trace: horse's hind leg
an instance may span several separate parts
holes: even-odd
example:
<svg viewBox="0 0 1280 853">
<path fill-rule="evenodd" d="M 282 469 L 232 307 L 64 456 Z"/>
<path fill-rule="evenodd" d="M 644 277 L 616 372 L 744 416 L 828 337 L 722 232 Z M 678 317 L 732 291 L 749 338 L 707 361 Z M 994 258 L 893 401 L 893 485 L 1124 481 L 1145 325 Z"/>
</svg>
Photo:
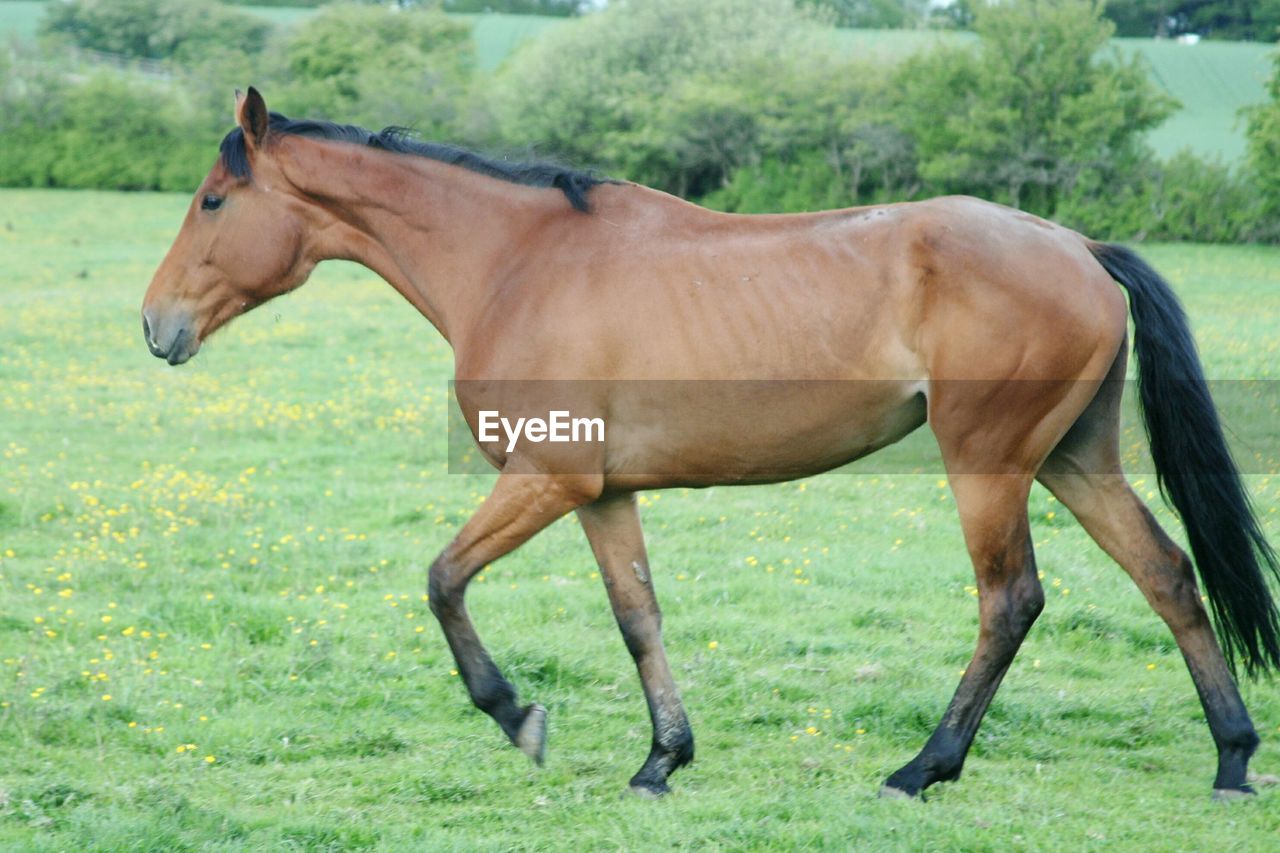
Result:
<svg viewBox="0 0 1280 853">
<path fill-rule="evenodd" d="M 1259 741 L 1204 609 L 1190 559 L 1160 527 L 1125 479 L 1119 462 L 1119 408 L 1123 371 L 1122 355 L 1118 374 L 1105 384 L 1094 401 L 1051 454 L 1037 477 L 1076 517 L 1093 539 L 1131 576 L 1152 607 L 1169 626 L 1189 668 L 1220 756 L 1214 796 L 1227 797 L 1251 792 L 1246 782 L 1247 763 Z"/>
<path fill-rule="evenodd" d="M 938 438 L 974 570 L 979 597 L 980 630 L 976 650 L 941 721 L 919 754 L 887 780 L 882 794 L 916 796 L 931 784 L 957 778 L 982 718 L 1029 629 L 1043 608 L 1044 595 L 1037 575 L 1027 516 L 1027 501 L 1034 474 L 1055 443 L 1086 406 L 1093 390 L 1080 382 L 1019 380 L 989 382 L 957 380 L 931 383 L 929 404 L 931 427 Z"/>
<path fill-rule="evenodd" d="M 505 468 L 489 497 L 431 566 L 429 578 L 429 605 L 439 622 L 458 665 L 458 669 L 475 705 L 494 718 L 511 741 L 536 762 L 542 764 L 545 746 L 545 709 L 538 705 L 518 706 L 516 690 L 503 676 L 480 641 L 464 605 L 464 593 L 469 580 L 487 564 L 507 554 L 561 516 L 599 495 L 599 477 L 558 477 L 519 470 L 517 461 Z"/>
<path fill-rule="evenodd" d="M 692 760 L 694 747 L 692 734 L 667 662 L 661 636 L 661 617 L 654 591 L 634 495 L 627 494 L 602 499 L 579 509 L 578 514 L 597 560 L 623 639 L 637 666 L 646 698 L 653 727 L 651 751 L 642 768 L 630 781 L 631 790 L 642 795 L 659 795 L 668 791 L 667 778 L 675 770 Z"/>
<path fill-rule="evenodd" d="M 987 475 L 971 474 L 951 477 L 968 548 L 974 565 L 980 601 L 980 630 L 977 648 L 942 719 L 920 753 L 888 779 L 881 794 L 917 796 L 932 783 L 957 779 L 982 717 L 1028 631 L 1043 607 L 1044 598 L 1035 567 L 1026 512 L 1030 477 L 1021 475 Z"/>
</svg>

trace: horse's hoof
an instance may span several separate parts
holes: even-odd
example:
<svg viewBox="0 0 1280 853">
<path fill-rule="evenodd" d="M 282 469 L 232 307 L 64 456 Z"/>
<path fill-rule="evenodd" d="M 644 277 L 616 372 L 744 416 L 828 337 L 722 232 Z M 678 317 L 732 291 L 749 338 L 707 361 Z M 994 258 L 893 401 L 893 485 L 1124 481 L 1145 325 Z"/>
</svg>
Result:
<svg viewBox="0 0 1280 853">
<path fill-rule="evenodd" d="M 919 795 L 914 795 L 904 790 L 886 784 L 882 786 L 879 791 L 878 796 L 883 799 L 892 799 L 919 800 L 924 799 Z"/>
<path fill-rule="evenodd" d="M 546 741 L 546 717 L 547 713 L 545 707 L 535 703 L 525 707 L 525 717 L 514 739 L 514 744 L 539 766 L 543 765 L 545 757 Z"/>
<path fill-rule="evenodd" d="M 671 791 L 665 783 L 633 783 L 628 788 L 629 794 L 638 798 L 648 800 L 658 800 Z"/>
<path fill-rule="evenodd" d="M 1211 798 L 1217 802 L 1228 802 L 1245 799 L 1256 796 L 1256 792 L 1250 785 L 1245 785 L 1240 788 L 1220 789 L 1215 789 Z"/>
</svg>

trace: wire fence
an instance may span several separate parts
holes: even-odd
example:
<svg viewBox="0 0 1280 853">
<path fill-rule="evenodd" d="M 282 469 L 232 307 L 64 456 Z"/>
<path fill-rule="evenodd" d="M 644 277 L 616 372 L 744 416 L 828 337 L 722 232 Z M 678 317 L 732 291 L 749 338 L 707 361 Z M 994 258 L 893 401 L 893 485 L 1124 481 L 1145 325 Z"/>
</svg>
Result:
<svg viewBox="0 0 1280 853">
<path fill-rule="evenodd" d="M 176 75 L 174 65 L 168 61 L 134 57 L 121 54 L 74 46 L 69 46 L 56 49 L 36 50 L 11 42 L 6 51 L 11 66 L 60 71 L 72 75 L 90 73 L 104 69 L 110 69 L 163 81 L 172 81 Z"/>
</svg>

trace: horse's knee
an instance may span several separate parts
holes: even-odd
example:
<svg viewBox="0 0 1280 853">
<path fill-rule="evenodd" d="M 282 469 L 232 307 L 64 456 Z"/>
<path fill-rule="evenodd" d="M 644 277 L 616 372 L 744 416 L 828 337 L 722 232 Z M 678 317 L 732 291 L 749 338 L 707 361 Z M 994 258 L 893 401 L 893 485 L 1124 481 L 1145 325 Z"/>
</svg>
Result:
<svg viewBox="0 0 1280 853">
<path fill-rule="evenodd" d="M 1032 567 L 1031 574 L 1023 576 L 1021 582 L 1016 584 L 1012 591 L 1013 607 L 1016 623 L 1016 627 L 1024 633 L 1029 630 L 1031 626 L 1043 611 L 1045 604 L 1045 597 L 1043 589 Z"/>
<path fill-rule="evenodd" d="M 1200 590 L 1196 580 L 1191 559 L 1180 549 L 1174 548 L 1168 560 L 1146 570 L 1141 586 L 1151 605 L 1175 631 L 1204 623 L 1208 618 L 1202 602 Z"/>
<path fill-rule="evenodd" d="M 1016 581 L 1001 589 L 988 592 L 988 596 L 994 601 L 984 608 L 986 612 L 984 620 L 988 636 L 999 643 L 998 647 L 1010 654 L 1014 653 L 1044 608 L 1045 599 L 1042 588 L 1033 574 L 1029 582 Z"/>
<path fill-rule="evenodd" d="M 453 563 L 442 555 L 432 562 L 428 575 L 428 602 L 430 610 L 438 618 L 445 614 L 455 612 L 462 602 L 465 586 L 457 581 Z"/>
<path fill-rule="evenodd" d="M 1155 603 L 1162 607 L 1181 613 L 1198 612 L 1202 610 L 1201 594 L 1194 575 L 1191 560 L 1184 554 L 1179 553 L 1179 559 L 1173 564 L 1163 567 L 1155 573 L 1154 581 L 1151 585 L 1151 593 Z"/>
<path fill-rule="evenodd" d="M 1002 549 L 988 564 L 986 577 L 980 578 L 980 589 L 985 600 L 983 606 L 992 628 L 997 629 L 999 633 L 1020 640 L 1029 630 L 1043 610 L 1045 603 L 1045 596 L 1037 574 L 1034 557 L 1028 541 Z"/>
</svg>

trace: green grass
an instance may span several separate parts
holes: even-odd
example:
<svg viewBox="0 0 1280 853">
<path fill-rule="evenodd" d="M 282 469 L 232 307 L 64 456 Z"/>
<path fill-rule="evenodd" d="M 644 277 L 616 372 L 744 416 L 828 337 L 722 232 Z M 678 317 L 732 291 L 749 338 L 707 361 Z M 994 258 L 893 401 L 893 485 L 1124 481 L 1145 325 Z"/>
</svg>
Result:
<svg viewBox="0 0 1280 853">
<path fill-rule="evenodd" d="M 524 696 L 550 708 L 549 763 L 536 771 L 468 701 L 423 598 L 426 567 L 486 492 L 493 477 L 448 474 L 443 429 L 451 353 L 429 326 L 372 274 L 351 266 L 324 267 L 305 288 L 233 324 L 185 368 L 171 369 L 144 351 L 137 311 L 145 285 L 182 219 L 184 197 L 4 190 L 0 207 L 0 635 L 0 849 L 296 849 L 984 848 L 1268 849 L 1280 827 L 1280 792 L 1226 809 L 1208 802 L 1215 755 L 1193 689 L 1170 637 L 1129 582 L 1040 489 L 1030 508 L 1049 604 L 996 698 L 959 784 L 939 786 L 927 805 L 876 800 L 879 782 L 918 749 L 943 710 L 975 639 L 976 608 L 956 517 L 939 475 L 878 475 L 874 462 L 798 484 L 653 494 L 642 500 L 669 651 L 698 739 L 698 761 L 674 777 L 675 793 L 659 804 L 619 797 L 649 747 L 644 701 L 580 531 L 566 519 L 484 573 L 469 598 L 480 632 Z M 1211 376 L 1277 378 L 1280 249 L 1150 245 L 1143 252 L 1175 281 L 1194 319 Z M 1264 742 L 1253 765 L 1259 772 L 1280 772 L 1280 691 L 1274 685 L 1244 687 Z M 1280 477 L 1248 479 L 1271 537 L 1280 540 Z M 1149 474 L 1134 477 L 1170 530 Z"/>
<path fill-rule="evenodd" d="M 1152 76 L 1162 88 L 1181 102 L 1182 108 L 1148 137 L 1156 152 L 1167 157 L 1186 147 L 1197 154 L 1235 163 L 1246 151 L 1242 124 L 1238 121 L 1239 108 L 1265 101 L 1264 83 L 1271 73 L 1270 57 L 1276 46 L 1255 43 L 1206 41 L 1194 46 L 1153 39 L 1115 39 L 1114 44 L 1122 51 L 1137 51 L 1151 63 Z M 565 19 L 534 16 L 490 14 L 457 16 L 473 22 L 478 67 L 491 72 L 523 40 L 533 38 L 546 29 L 566 25 Z M 852 54 L 892 61 L 938 44 L 967 43 L 973 36 L 948 32 L 838 29 L 836 39 Z M 33 41 L 44 0 L 0 0 L 0 42 L 11 37 L 23 41 Z M 263 6 L 244 7 L 285 27 L 315 13 L 315 9 Z"/>
</svg>

